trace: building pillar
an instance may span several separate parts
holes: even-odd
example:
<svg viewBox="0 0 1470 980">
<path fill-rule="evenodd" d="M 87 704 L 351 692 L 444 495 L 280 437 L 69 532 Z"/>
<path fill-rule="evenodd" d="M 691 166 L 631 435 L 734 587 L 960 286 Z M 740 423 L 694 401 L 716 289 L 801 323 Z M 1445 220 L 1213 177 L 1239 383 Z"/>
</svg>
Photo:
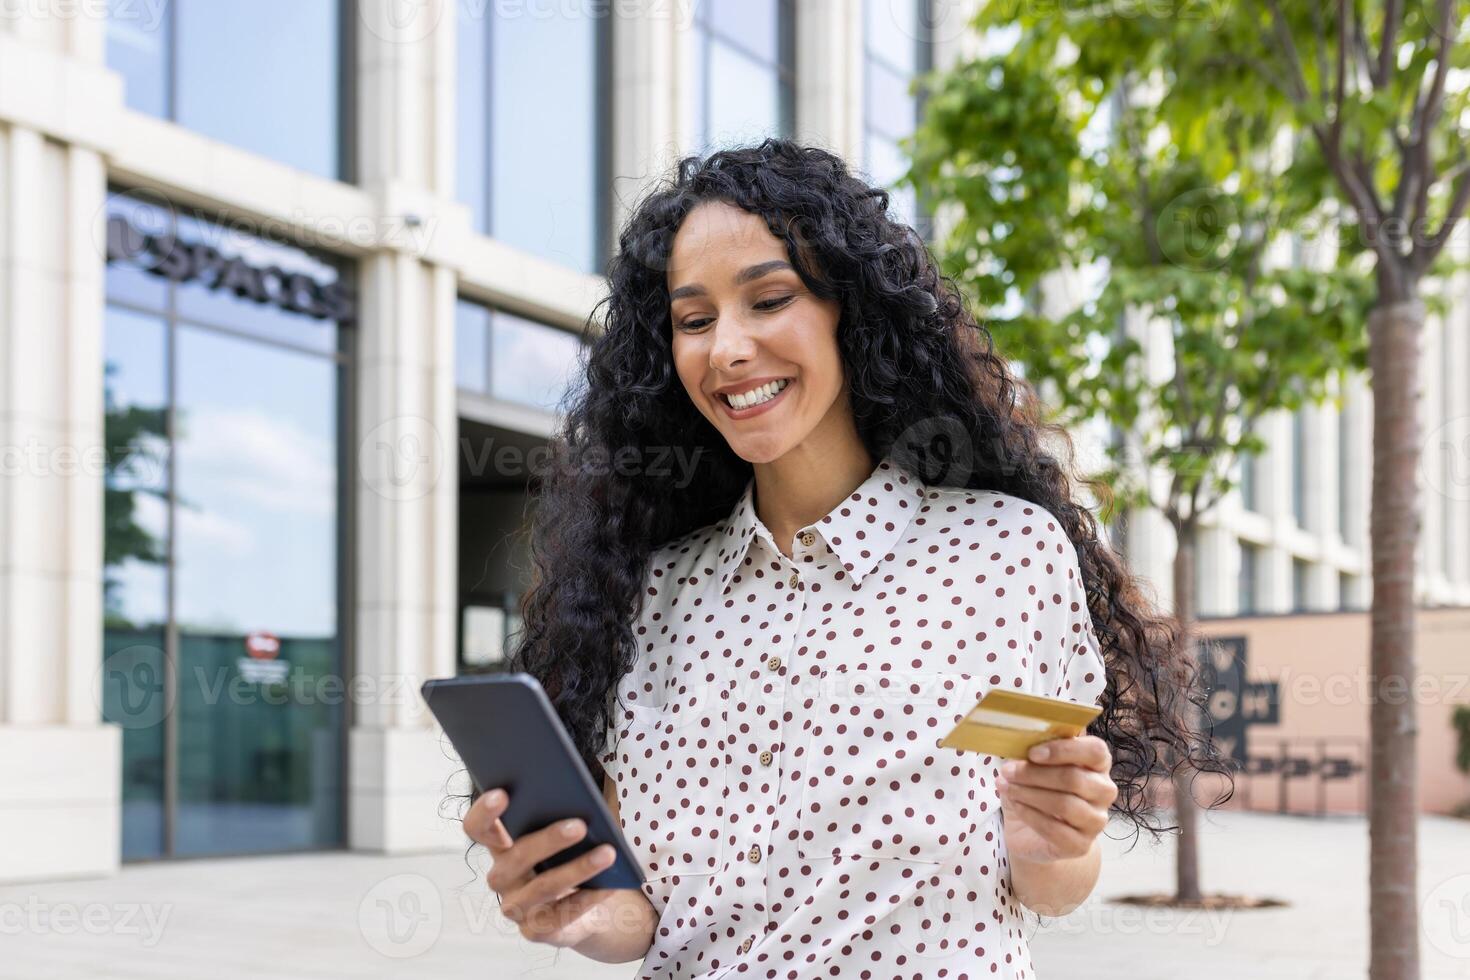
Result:
<svg viewBox="0 0 1470 980">
<path fill-rule="evenodd" d="M 1444 536 L 1448 552 L 1447 575 L 1455 604 L 1470 604 L 1470 394 L 1465 385 L 1450 383 L 1447 393 L 1447 418 L 1439 421 L 1444 427 L 1426 445 L 1426 451 L 1442 452 L 1442 481 L 1439 491 L 1449 498 L 1448 521 Z M 1470 273 L 1458 272 L 1446 279 L 1451 301 L 1447 318 L 1445 361 L 1442 374 L 1446 379 L 1470 377 Z"/>
<path fill-rule="evenodd" d="M 0 842 L 0 882 L 108 874 L 118 868 L 120 856 L 121 737 L 119 728 L 103 723 L 99 689 L 102 643 L 103 374 L 102 370 L 103 256 L 99 249 L 106 184 L 103 142 L 122 101 L 119 79 L 102 68 L 103 25 L 89 18 L 53 16 L 37 5 L 24 5 L 0 20 L 0 550 Z M 34 99 L 36 90 L 55 93 L 50 101 Z"/>
<path fill-rule="evenodd" d="M 863 109 L 861 100 L 864 46 L 862 4 L 843 0 L 804 0 L 796 8 L 796 137 L 799 142 L 822 147 L 841 156 L 853 169 L 866 170 L 863 152 Z"/>
<path fill-rule="evenodd" d="M 362 259 L 355 388 L 352 499 L 356 535 L 352 555 L 352 678 L 364 695 L 354 698 L 349 743 L 348 840 L 353 849 L 393 853 L 464 846 L 457 810 L 441 806 L 448 795 L 469 792 L 462 767 L 423 704 L 418 690 L 425 679 L 455 674 L 457 470 L 457 420 L 454 363 L 455 270 L 410 251 L 386 247 Z M 379 214 L 417 213 L 441 234 L 468 224 L 464 209 L 454 201 L 453 130 L 441 121 L 453 118 L 455 4 L 437 0 L 406 25 L 389 17 L 390 0 L 364 0 L 359 21 L 359 166 L 361 186 L 379 200 Z"/>
<path fill-rule="evenodd" d="M 691 97 L 693 67 L 688 35 L 694 20 L 693 0 L 646 1 L 631 11 L 626 4 L 610 6 L 613 63 L 611 209 L 609 255 L 617 253 L 617 235 L 637 202 L 658 180 L 670 176 L 681 153 L 690 152 L 693 137 L 682 102 Z"/>
</svg>

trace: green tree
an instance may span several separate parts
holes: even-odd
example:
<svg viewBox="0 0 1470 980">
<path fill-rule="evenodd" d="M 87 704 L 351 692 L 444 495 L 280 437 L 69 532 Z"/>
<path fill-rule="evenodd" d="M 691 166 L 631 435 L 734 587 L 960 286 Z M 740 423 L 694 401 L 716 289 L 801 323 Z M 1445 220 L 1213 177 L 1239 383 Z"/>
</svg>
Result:
<svg viewBox="0 0 1470 980">
<path fill-rule="evenodd" d="M 1100 418 L 1127 436 L 1110 447 L 1106 477 L 1119 507 L 1145 506 L 1163 515 L 1176 535 L 1173 577 L 1176 616 L 1188 627 L 1195 621 L 1195 548 L 1201 521 L 1232 487 L 1240 461 L 1263 448 L 1254 425 L 1264 414 L 1332 396 L 1334 380 L 1363 363 L 1361 322 L 1371 293 L 1358 258 L 1345 252 L 1317 271 L 1269 261 L 1268 249 L 1282 237 L 1319 221 L 1320 198 L 1296 191 L 1290 170 L 1302 160 L 1262 151 L 1260 121 L 1228 104 L 1185 117 L 1174 114 L 1168 82 L 1159 83 L 1163 46 L 1136 45 L 1128 23 L 1024 16 L 992 6 L 981 14 L 979 29 L 1010 28 L 1017 42 L 1005 52 L 964 62 L 930 79 L 925 120 L 913 139 L 910 178 L 929 202 L 949 212 L 950 229 L 938 248 L 942 264 L 986 315 L 998 347 L 1014 360 L 1067 425 Z M 1176 901 L 1200 901 L 1193 771 L 1169 757 L 1179 828 Z M 1080 280 L 1083 269 L 1097 271 L 1099 284 L 1076 302 L 1059 304 L 1039 295 L 1044 279 L 1053 293 Z"/>
<path fill-rule="evenodd" d="M 1210 441 L 1192 451 L 1190 419 L 1169 409 L 1210 393 L 1195 387 L 1196 369 L 1214 378 L 1243 363 L 1239 343 L 1271 345 L 1255 334 L 1283 331 L 1335 364 L 1357 343 L 1350 328 L 1363 325 L 1374 400 L 1371 536 L 1373 587 L 1372 626 L 1371 977 L 1417 978 L 1415 707 L 1411 699 L 1381 696 L 1385 686 L 1413 689 L 1414 567 L 1419 507 L 1414 479 L 1421 448 L 1416 405 L 1420 336 L 1427 310 L 1444 311 L 1441 295 L 1426 287 L 1465 262 L 1445 250 L 1470 203 L 1467 10 L 1455 0 L 1338 0 L 1284 5 L 1277 0 L 1226 6 L 1183 0 L 1161 7 L 1004 2 L 985 6 L 976 27 L 1005 27 L 1021 36 L 1013 53 L 964 66 L 939 83 L 909 177 L 937 199 L 959 201 L 962 217 L 946 261 L 984 297 L 996 298 L 1005 287 L 1029 288 L 1049 264 L 1106 257 L 1106 228 L 1128 211 L 1146 240 L 1156 211 L 1140 211 L 1140 200 L 1163 201 L 1165 216 L 1181 196 L 1146 192 L 1167 176 L 1152 169 L 1158 162 L 1197 166 L 1202 182 L 1172 185 L 1200 198 L 1182 223 L 1226 255 L 1213 277 L 1160 245 L 1176 286 L 1141 289 L 1145 307 L 1167 310 L 1172 295 L 1186 309 L 1221 291 L 1241 296 L 1248 329 L 1194 365 L 1173 359 L 1188 381 L 1174 397 L 1158 391 L 1156 420 L 1204 473 Z M 1117 174 L 1088 173 L 1087 152 L 1067 152 L 1067 134 L 1111 97 L 1125 100 L 1118 145 L 1143 148 Z M 1257 231 L 1324 243 L 1325 270 L 1251 271 Z M 1047 364 L 1067 361 L 1068 335 L 1032 318 L 1038 341 L 1011 345 L 1029 366 L 1063 380 L 1070 401 L 1081 386 Z M 1309 394 L 1320 371 L 1296 360 L 1299 350 L 1266 348 L 1281 388 Z M 1098 400 L 1108 417 L 1124 421 L 1135 389 L 1112 352 L 1101 386 L 1117 386 L 1121 395 Z M 1106 197 L 1109 180 L 1144 187 L 1147 198 Z M 1149 109 L 1132 133 L 1148 137 L 1130 145 L 1127 118 L 1135 104 Z M 1234 413 L 1248 416 L 1244 395 Z M 1271 276 L 1281 288 L 1259 288 Z"/>
<path fill-rule="evenodd" d="M 121 610 L 116 571 L 128 559 L 159 565 L 165 561 L 162 543 L 137 521 L 137 500 L 141 494 L 165 499 L 164 491 L 152 487 L 160 482 L 148 476 L 160 471 L 165 461 L 165 414 L 162 408 L 118 405 L 108 388 L 104 413 L 104 434 L 106 451 L 104 501 L 103 607 L 106 626 L 135 627 L 141 625 L 127 621 Z M 113 365 L 107 365 L 106 374 L 114 373 Z"/>
</svg>

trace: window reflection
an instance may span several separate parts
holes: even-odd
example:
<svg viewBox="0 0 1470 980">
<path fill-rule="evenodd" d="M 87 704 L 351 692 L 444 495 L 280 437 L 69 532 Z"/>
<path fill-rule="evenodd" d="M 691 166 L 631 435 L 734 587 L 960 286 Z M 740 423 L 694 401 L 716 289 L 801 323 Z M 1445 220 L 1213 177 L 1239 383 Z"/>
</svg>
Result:
<svg viewBox="0 0 1470 980">
<path fill-rule="evenodd" d="M 216 0 L 161 0 L 149 4 L 132 0 L 108 0 L 107 64 L 124 77 L 126 104 L 133 109 L 177 122 L 211 137 L 325 177 L 343 177 L 340 149 L 340 35 L 339 0 L 252 0 L 248 3 L 221 3 Z"/>
<path fill-rule="evenodd" d="M 919 119 L 920 97 L 909 92 L 915 78 L 931 67 L 931 49 L 924 37 L 929 18 L 923 14 L 927 0 L 863 0 L 865 44 L 864 71 L 864 145 L 865 167 L 874 183 L 890 190 L 890 209 L 897 219 L 914 227 L 924 237 L 929 237 L 929 217 L 920 213 L 913 188 L 895 188 L 895 183 L 908 169 L 908 160 L 900 141 L 912 135 Z"/>
<path fill-rule="evenodd" d="M 534 3 L 515 16 L 494 16 L 497 6 L 459 3 L 457 85 L 458 199 L 470 206 L 475 229 L 547 259 L 586 272 L 597 271 L 600 260 L 599 188 L 604 182 L 605 140 L 599 135 L 606 121 L 604 73 L 609 15 L 597 5 L 555 8 L 555 16 Z"/>
<path fill-rule="evenodd" d="M 577 334 L 462 299 L 457 304 L 457 328 L 456 377 L 461 389 L 555 413 L 575 376 L 582 341 Z"/>
<path fill-rule="evenodd" d="M 165 635 L 167 616 L 167 450 L 166 323 L 160 319 L 109 308 L 105 328 L 104 367 L 104 437 L 108 449 L 104 483 L 105 518 L 103 587 L 104 643 L 101 679 L 103 719 L 122 730 L 121 808 L 123 813 L 122 856 L 128 860 L 161 856 L 164 846 L 164 789 Z"/>
<path fill-rule="evenodd" d="M 794 125 L 794 7 L 784 0 L 695 0 L 695 29 L 689 34 L 694 81 L 686 106 L 688 128 L 693 142 L 693 152 L 706 153 L 718 147 L 758 143 L 767 136 L 791 136 Z"/>
<path fill-rule="evenodd" d="M 105 517 L 103 717 L 123 728 L 123 847 L 125 857 L 291 850 L 334 845 L 341 840 L 341 742 L 345 692 L 338 625 L 339 499 L 339 399 L 344 359 L 338 352 L 339 323 L 214 292 L 205 280 L 173 281 L 146 270 L 146 263 L 117 257 L 109 263 L 104 375 L 108 456 Z M 222 253 L 331 281 L 338 274 L 328 262 L 287 246 L 226 234 L 219 226 L 191 215 L 172 216 L 130 196 L 114 196 L 107 210 L 152 233 L 172 227 L 182 241 L 207 243 Z M 165 785 L 170 755 L 177 761 L 176 810 L 167 812 Z M 164 681 L 171 676 L 176 698 L 163 706 Z"/>
</svg>

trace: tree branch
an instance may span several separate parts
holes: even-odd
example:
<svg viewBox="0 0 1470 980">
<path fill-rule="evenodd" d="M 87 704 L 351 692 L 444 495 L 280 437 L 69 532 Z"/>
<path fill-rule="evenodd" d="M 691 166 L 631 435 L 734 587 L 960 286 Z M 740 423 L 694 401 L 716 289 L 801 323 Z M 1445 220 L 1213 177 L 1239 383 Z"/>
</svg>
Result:
<svg viewBox="0 0 1470 980">
<path fill-rule="evenodd" d="M 1300 104 L 1306 102 L 1311 95 L 1306 85 L 1294 40 L 1281 12 L 1278 0 L 1270 0 L 1273 17 L 1273 29 L 1277 36 L 1277 41 L 1286 57 L 1291 83 L 1295 90 L 1294 100 Z"/>
<path fill-rule="evenodd" d="M 1458 222 L 1470 204 L 1470 170 L 1463 169 L 1465 161 L 1462 155 L 1461 165 L 1453 184 L 1453 195 L 1444 219 L 1439 228 L 1421 244 L 1416 243 L 1411 259 L 1413 271 L 1421 275 L 1429 269 L 1448 240 Z"/>
<path fill-rule="evenodd" d="M 1385 87 L 1393 66 L 1400 15 L 1399 8 L 1399 0 L 1387 0 L 1384 13 L 1384 32 L 1379 49 L 1376 72 L 1370 67 L 1370 76 L 1376 88 Z"/>
</svg>

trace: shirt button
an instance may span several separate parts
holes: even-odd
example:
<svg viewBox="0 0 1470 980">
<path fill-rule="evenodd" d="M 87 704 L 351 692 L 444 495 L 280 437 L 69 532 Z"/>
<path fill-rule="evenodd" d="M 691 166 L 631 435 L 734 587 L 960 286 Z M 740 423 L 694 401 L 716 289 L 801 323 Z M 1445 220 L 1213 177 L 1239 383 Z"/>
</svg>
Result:
<svg viewBox="0 0 1470 980">
<path fill-rule="evenodd" d="M 808 531 L 801 534 L 800 539 L 802 545 L 809 547 L 813 545 L 815 541 L 815 536 L 812 532 Z"/>
<path fill-rule="evenodd" d="M 747 937 L 742 943 L 739 948 L 739 952 L 742 954 L 748 952 L 752 944 L 753 937 Z"/>
<path fill-rule="evenodd" d="M 779 670 L 782 664 L 781 656 L 773 656 L 768 659 L 768 668 L 773 671 Z"/>
<path fill-rule="evenodd" d="M 760 754 L 759 758 L 762 765 L 768 766 L 772 764 L 774 756 L 772 752 L 768 750 L 764 750 Z"/>
<path fill-rule="evenodd" d="M 752 845 L 748 852 L 748 859 L 753 863 L 759 863 L 761 859 L 761 851 L 759 845 Z"/>
<path fill-rule="evenodd" d="M 789 583 L 789 587 L 794 589 L 798 586 L 800 581 L 798 573 L 794 572 L 790 575 Z"/>
</svg>

